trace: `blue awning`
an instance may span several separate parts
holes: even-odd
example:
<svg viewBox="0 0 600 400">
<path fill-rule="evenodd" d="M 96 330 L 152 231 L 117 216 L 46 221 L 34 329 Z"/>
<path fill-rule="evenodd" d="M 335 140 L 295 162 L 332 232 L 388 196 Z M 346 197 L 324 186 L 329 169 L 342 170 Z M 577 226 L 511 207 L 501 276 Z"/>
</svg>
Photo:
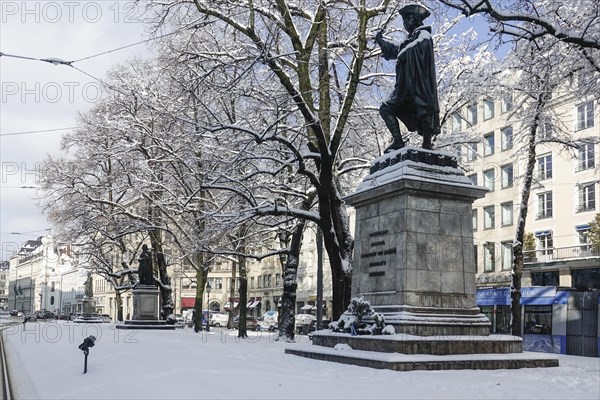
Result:
<svg viewBox="0 0 600 400">
<path fill-rule="evenodd" d="M 536 237 L 543 236 L 551 235 L 552 231 L 550 230 L 543 230 L 539 231 L 536 231 L 535 234 Z"/>
<path fill-rule="evenodd" d="M 521 289 L 521 299 L 520 303 L 523 305 L 550 305 L 554 304 L 554 301 L 557 294 L 556 287 L 550 286 L 542 286 L 538 287 L 526 287 Z"/>
<path fill-rule="evenodd" d="M 510 288 L 489 288 L 485 289 L 477 289 L 476 294 L 476 302 L 477 306 L 488 306 L 499 305 L 506 306 L 511 305 Z"/>
<path fill-rule="evenodd" d="M 591 229 L 591 226 L 588 224 L 584 224 L 580 225 L 577 225 L 575 226 L 575 230 L 579 232 L 579 231 L 583 231 Z"/>
<path fill-rule="evenodd" d="M 568 304 L 568 299 L 570 295 L 570 292 L 568 291 L 558 291 L 555 297 L 554 304 Z M 599 300 L 600 302 L 600 298 L 599 296 Z"/>
</svg>

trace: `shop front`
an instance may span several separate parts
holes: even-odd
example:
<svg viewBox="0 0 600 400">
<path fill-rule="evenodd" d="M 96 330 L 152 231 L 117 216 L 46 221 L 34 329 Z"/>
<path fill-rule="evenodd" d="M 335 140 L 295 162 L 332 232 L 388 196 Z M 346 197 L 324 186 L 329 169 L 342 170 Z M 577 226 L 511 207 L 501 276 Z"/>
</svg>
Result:
<svg viewBox="0 0 600 400">
<path fill-rule="evenodd" d="M 557 291 L 556 287 L 550 286 L 542 286 L 538 287 L 526 287 L 521 289 L 521 302 L 523 314 L 523 351 L 531 351 L 555 353 L 566 353 L 566 337 L 567 305 L 569 296 L 569 292 Z"/>
<path fill-rule="evenodd" d="M 486 315 L 491 322 L 490 333 L 509 334 L 511 333 L 511 305 L 510 288 L 505 287 L 503 288 L 487 288 L 477 289 L 476 294 L 476 300 L 477 306 L 481 308 L 482 313 Z"/>
</svg>

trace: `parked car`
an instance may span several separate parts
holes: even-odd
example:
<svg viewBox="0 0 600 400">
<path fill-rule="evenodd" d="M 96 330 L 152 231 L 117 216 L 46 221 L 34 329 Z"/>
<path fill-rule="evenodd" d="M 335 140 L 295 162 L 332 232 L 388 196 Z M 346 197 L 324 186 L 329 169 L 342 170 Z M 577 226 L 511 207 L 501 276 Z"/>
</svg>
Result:
<svg viewBox="0 0 600 400">
<path fill-rule="evenodd" d="M 309 326 L 310 322 L 316 320 L 315 316 L 311 314 L 297 314 L 295 317 L 295 322 L 296 332 L 299 334 L 308 334 L 309 332 Z"/>
<path fill-rule="evenodd" d="M 211 312 L 210 315 L 210 326 L 219 327 L 226 327 L 228 322 L 229 316 L 228 314 L 222 313 L 215 313 Z"/>
<path fill-rule="evenodd" d="M 36 313 L 32 312 L 26 312 L 24 316 L 26 322 L 33 321 L 31 322 L 37 321 L 37 318 Z"/>
<path fill-rule="evenodd" d="M 16 317 L 17 316 L 18 316 L 19 311 L 17 310 L 14 310 L 10 311 L 10 316 Z"/>
<path fill-rule="evenodd" d="M 40 311 L 36 311 L 37 320 L 38 319 L 55 319 L 55 314 L 50 311 L 46 310 L 38 310 Z"/>
<path fill-rule="evenodd" d="M 260 330 L 264 330 L 273 331 L 278 328 L 278 312 L 276 311 L 268 311 L 260 318 L 259 319 L 259 324 L 258 322 L 259 328 Z"/>
<path fill-rule="evenodd" d="M 257 319 L 251 316 L 246 316 L 246 329 L 249 330 L 255 330 L 253 331 L 259 330 L 258 325 L 258 323 Z M 239 329 L 239 316 L 236 316 L 233 321 L 233 325 L 234 329 Z"/>
<path fill-rule="evenodd" d="M 194 310 L 192 309 L 188 309 L 190 310 L 185 310 L 183 311 L 183 315 L 184 325 L 185 325 L 191 328 L 193 325 Z M 202 325 L 202 326 L 206 326 L 207 316 L 207 310 L 203 310 Z"/>
</svg>

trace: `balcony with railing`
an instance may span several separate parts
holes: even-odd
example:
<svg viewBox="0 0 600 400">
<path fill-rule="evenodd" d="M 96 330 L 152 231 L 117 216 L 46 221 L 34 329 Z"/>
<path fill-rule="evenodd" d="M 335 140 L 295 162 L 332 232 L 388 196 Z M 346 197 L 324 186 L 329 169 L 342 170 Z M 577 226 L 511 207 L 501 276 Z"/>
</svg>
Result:
<svg viewBox="0 0 600 400">
<path fill-rule="evenodd" d="M 600 258 L 600 251 L 592 249 L 591 245 L 578 245 L 580 246 L 575 246 L 555 248 L 551 248 L 532 251 L 523 251 L 524 260 L 524 264 L 533 263 L 540 263 L 552 261 L 556 261 L 591 258 Z"/>
</svg>

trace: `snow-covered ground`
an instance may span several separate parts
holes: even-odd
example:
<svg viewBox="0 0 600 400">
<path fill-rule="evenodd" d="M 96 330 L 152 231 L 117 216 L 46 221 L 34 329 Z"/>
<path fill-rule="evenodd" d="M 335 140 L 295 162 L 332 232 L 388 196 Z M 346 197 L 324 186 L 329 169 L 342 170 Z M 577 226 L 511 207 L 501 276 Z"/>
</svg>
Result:
<svg viewBox="0 0 600 400">
<path fill-rule="evenodd" d="M 171 331 L 131 331 L 115 329 L 113 324 L 77 324 L 61 321 L 28 323 L 24 332 L 22 325 L 4 326 L 3 334 L 14 395 L 19 399 L 240 399 L 479 399 L 600 399 L 600 358 L 560 356 L 560 367 L 539 369 L 435 371 L 396 372 L 325 362 L 284 354 L 285 347 L 304 346 L 310 342 L 306 336 L 299 336 L 296 343 L 283 343 L 274 340 L 273 334 L 251 332 L 249 340 L 236 339 L 237 331 L 214 330 L 209 333 L 195 333 L 188 328 Z M 89 335 L 97 336 L 96 345 L 90 349 L 87 374 L 83 374 L 83 353 L 77 346 Z"/>
</svg>

